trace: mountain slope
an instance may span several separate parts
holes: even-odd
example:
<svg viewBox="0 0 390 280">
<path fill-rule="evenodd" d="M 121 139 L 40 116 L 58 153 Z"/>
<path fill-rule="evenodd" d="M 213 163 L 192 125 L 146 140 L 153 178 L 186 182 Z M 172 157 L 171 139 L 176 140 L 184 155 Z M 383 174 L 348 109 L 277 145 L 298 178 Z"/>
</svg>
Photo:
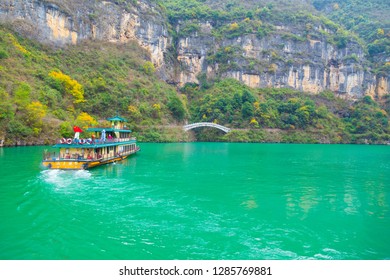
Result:
<svg viewBox="0 0 390 280">
<path fill-rule="evenodd" d="M 61 136 L 71 136 L 71 124 L 77 123 L 82 126 L 90 125 L 95 122 L 82 113 L 87 113 L 96 120 L 114 115 L 120 112 L 131 118 L 132 122 L 140 125 L 169 124 L 182 119 L 185 111 L 179 96 L 174 88 L 157 78 L 153 64 L 149 60 L 149 54 L 134 42 L 130 42 L 125 45 L 105 42 L 87 42 L 62 49 L 53 49 L 21 37 L 11 32 L 6 28 L 0 26 L 0 82 L 1 104 L 0 125 L 2 133 L 1 138 L 5 137 L 9 144 L 19 141 L 24 142 L 35 142 L 46 139 L 50 142 Z M 61 124 L 61 129 L 57 128 Z"/>
<path fill-rule="evenodd" d="M 199 83 L 198 75 L 204 74 L 210 78 L 221 78 L 230 77 L 239 80 L 252 87 L 287 87 L 315 93 L 325 90 L 329 90 L 353 98 L 369 95 L 378 98 L 389 93 L 389 82 L 386 61 L 383 57 L 380 63 L 373 63 L 374 59 L 367 53 L 367 46 L 363 39 L 327 18 L 317 11 L 310 1 L 223 1 L 169 0 L 160 2 L 166 9 L 174 38 L 174 42 L 180 67 L 180 74 L 177 78 L 180 85 L 190 82 Z"/>
<path fill-rule="evenodd" d="M 182 86 L 188 82 L 199 83 L 197 75 L 204 74 L 210 78 L 235 78 L 252 87 L 285 87 L 315 93 L 325 90 L 330 90 L 350 98 L 359 98 L 366 94 L 378 98 L 389 93 L 389 84 L 387 58 L 382 56 L 373 64 L 368 55 L 366 43 L 361 38 L 320 14 L 309 1 L 230 1 L 226 4 L 222 1 L 173 0 L 161 1 L 101 1 L 89 0 L 80 2 L 75 0 L 56 1 L 13 0 L 0 4 L 0 19 L 13 25 L 20 33 L 42 42 L 62 46 L 66 44 L 77 44 L 86 40 L 99 40 L 124 43 L 134 39 L 140 46 L 148 51 L 160 77 L 166 81 Z M 380 42 L 370 47 L 371 52 L 380 52 L 384 45 Z"/>
<path fill-rule="evenodd" d="M 390 59 L 390 19 L 388 15 L 390 14 L 390 2 L 378 0 L 362 1 L 351 0 L 337 1 L 314 0 L 313 3 L 316 8 L 333 20 L 342 24 L 347 29 L 359 35 L 366 43 L 370 61 L 373 62 L 374 72 L 382 76 L 389 76 L 390 72 L 390 65 L 386 64 Z"/>
<path fill-rule="evenodd" d="M 386 143 L 389 138 L 388 114 L 389 110 L 388 77 L 385 55 L 372 57 L 365 40 L 325 17 L 321 11 L 331 14 L 325 6 L 311 5 L 312 1 L 197 1 L 170 0 L 166 1 L 57 1 L 7 0 L 0 3 L 0 97 L 0 136 L 8 144 L 21 143 L 48 143 L 59 137 L 70 137 L 72 125 L 88 126 L 117 113 L 127 118 L 141 140 L 158 141 L 186 141 L 189 136 L 182 133 L 180 125 L 186 122 L 205 121 L 216 122 L 238 129 L 227 135 L 205 129 L 196 131 L 197 138 L 202 140 L 344 143 Z"/>
</svg>

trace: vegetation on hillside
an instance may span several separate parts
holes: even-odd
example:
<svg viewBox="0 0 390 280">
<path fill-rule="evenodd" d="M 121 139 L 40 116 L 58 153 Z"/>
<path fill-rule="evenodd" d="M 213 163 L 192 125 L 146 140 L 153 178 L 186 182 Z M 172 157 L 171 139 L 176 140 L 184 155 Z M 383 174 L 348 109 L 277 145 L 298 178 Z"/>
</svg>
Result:
<svg viewBox="0 0 390 280">
<path fill-rule="evenodd" d="M 218 139 L 222 141 L 251 141 L 333 143 L 382 143 L 388 141 L 390 130 L 388 113 L 384 110 L 373 100 L 368 96 L 356 102 L 349 101 L 336 97 L 332 92 L 326 92 L 316 95 L 312 95 L 288 89 L 252 89 L 232 79 L 226 79 L 209 86 L 204 90 L 195 85 L 187 85 L 181 90 L 186 94 L 190 104 L 191 120 L 195 122 L 205 121 L 222 124 L 237 129 L 231 133 L 224 135 L 214 131 L 208 136 L 204 133 L 203 140 Z"/>
<path fill-rule="evenodd" d="M 313 0 L 313 5 L 319 10 L 325 13 L 330 19 L 343 25 L 346 29 L 359 35 L 366 43 L 369 56 L 374 65 L 376 73 L 380 76 L 390 75 L 390 64 L 386 63 L 386 58 L 390 57 L 390 20 L 389 16 L 390 12 L 390 2 L 381 0 L 360 1 L 356 0 Z"/>
<path fill-rule="evenodd" d="M 360 43 L 359 38 L 353 33 L 349 32 L 340 25 L 324 16 L 315 12 L 314 8 L 304 1 L 284 1 L 286 0 L 272 1 L 265 0 L 261 1 L 241 1 L 235 0 L 227 1 L 177 0 L 172 0 L 160 1 L 156 0 L 163 8 L 167 14 L 171 26 L 180 25 L 179 36 L 187 35 L 190 32 L 199 30 L 199 21 L 211 21 L 216 30 L 212 33 L 216 38 L 223 37 L 232 38 L 248 34 L 255 34 L 260 37 L 272 34 L 282 34 L 283 32 L 276 30 L 276 26 L 282 25 L 293 26 L 298 29 L 302 29 L 303 33 L 299 36 L 289 33 L 285 34 L 300 40 L 305 40 L 309 38 L 315 38 L 322 35 L 326 36 L 330 42 L 335 44 L 339 47 L 344 47 L 347 41 L 356 41 Z M 320 33 L 313 27 L 318 25 L 323 25 L 326 29 L 321 30 Z"/>
<path fill-rule="evenodd" d="M 219 78 L 229 76 L 234 72 L 270 77 L 275 75 L 275 80 L 280 80 L 292 67 L 297 68 L 307 65 L 324 68 L 324 73 L 328 66 L 321 59 L 321 54 L 313 48 L 308 51 L 302 50 L 318 41 L 322 41 L 321 48 L 331 45 L 340 53 L 351 53 L 336 62 L 345 65 L 357 64 L 360 69 L 370 69 L 366 72 L 371 71 L 370 64 L 362 54 L 365 47 L 364 41 L 352 32 L 316 11 L 309 1 L 288 1 L 284 0 L 274 1 L 256 1 L 252 0 L 244 1 L 232 0 L 227 2 L 216 0 L 211 1 L 191 0 L 168 0 L 164 1 L 157 1 L 166 13 L 170 24 L 170 32 L 174 40 L 173 45 L 180 48 L 185 38 L 193 38 L 194 44 L 193 52 L 206 59 L 201 62 L 203 68 L 213 69 L 212 76 Z M 191 73 L 191 67 L 184 61 L 179 61 L 182 72 Z M 199 52 L 199 47 L 196 42 L 205 41 L 207 53 Z M 375 72 L 384 71 L 381 65 Z M 244 47 L 249 41 L 251 46 Z M 348 51 L 344 51 L 348 46 Z"/>
<path fill-rule="evenodd" d="M 158 79 L 154 72 L 154 67 L 149 58 L 147 53 L 135 43 L 129 43 L 125 45 L 100 42 L 90 42 L 75 46 L 70 46 L 64 49 L 51 49 L 18 36 L 5 27 L 0 27 L 0 138 L 6 139 L 6 144 L 12 144 L 18 141 L 23 142 L 48 143 L 59 137 L 72 135 L 72 128 L 74 124 L 85 126 L 89 124 L 96 124 L 99 120 L 119 114 L 129 119 L 131 127 L 170 124 L 182 121 L 188 115 L 182 98 L 173 87 Z"/>
<path fill-rule="evenodd" d="M 85 42 L 76 46 L 69 46 L 62 49 L 52 49 L 19 36 L 8 27 L 0 26 L 0 139 L 5 139 L 8 146 L 18 142 L 49 144 L 61 137 L 72 137 L 72 128 L 74 124 L 85 128 L 104 122 L 105 118 L 118 114 L 128 119 L 129 125 L 141 141 L 188 141 L 192 137 L 183 133 L 180 126 L 186 122 L 214 122 L 233 128 L 232 132 L 227 134 L 208 128 L 195 130 L 196 138 L 200 140 L 274 142 L 333 143 L 387 143 L 390 138 L 389 116 L 390 110 L 390 98 L 386 95 L 380 103 L 367 96 L 358 101 L 349 101 L 336 97 L 331 91 L 313 95 L 287 89 L 252 89 L 232 79 L 221 79 L 209 80 L 204 73 L 198 77 L 200 84 L 188 84 L 178 89 L 158 79 L 148 53 L 135 43 L 117 44 L 105 42 Z M 364 6 L 351 0 L 340 1 L 234 0 L 227 1 L 217 0 L 154 0 L 165 12 L 171 25 L 171 34 L 175 39 L 201 31 L 200 22 L 209 21 L 213 23 L 212 35 L 217 41 L 223 38 L 234 39 L 244 34 L 254 34 L 260 38 L 275 35 L 298 41 L 304 41 L 322 36 L 337 47 L 342 48 L 351 41 L 365 46 L 378 75 L 389 76 L 390 64 L 383 59 L 389 55 L 390 38 L 387 18 L 375 18 L 375 8 L 388 9 L 388 3 L 375 0 L 365 1 L 374 5 L 370 12 L 358 17 Z M 242 56 L 242 49 L 236 46 L 224 46 L 206 55 L 209 63 L 218 63 L 220 72 L 227 69 L 239 69 L 244 65 L 249 69 L 274 73 L 279 60 L 288 65 L 276 52 L 263 53 L 271 58 L 270 63 L 254 61 Z M 299 33 L 278 30 L 277 26 L 285 24 L 297 26 Z M 136 1 L 113 1 L 123 5 L 136 5 Z M 331 19 L 314 10 L 324 11 Z M 314 27 L 323 26 L 323 30 Z M 358 59 L 352 56 L 347 59 Z"/>
<path fill-rule="evenodd" d="M 288 39 L 303 41 L 310 39 L 317 39 L 325 37 L 328 42 L 340 48 L 344 48 L 349 42 L 355 42 L 363 47 L 372 63 L 371 67 L 378 76 L 386 76 L 390 74 L 390 66 L 386 61 L 390 54 L 390 23 L 387 16 L 390 11 L 390 4 L 385 1 L 373 0 L 368 1 L 346 0 L 317 0 L 297 1 L 277 0 L 279 1 L 262 0 L 258 1 L 252 0 L 241 1 L 237 0 L 224 1 L 216 0 L 167 0 L 163 1 L 155 0 L 162 6 L 168 16 L 169 21 L 172 26 L 172 36 L 183 37 L 200 30 L 199 23 L 207 21 L 212 22 L 214 29 L 212 33 L 217 40 L 221 38 L 232 38 L 248 34 L 256 34 L 259 38 L 267 36 L 278 35 Z M 283 25 L 296 28 L 297 32 L 284 31 L 278 30 L 277 26 Z M 179 26 L 177 34 L 176 26 Z"/>
</svg>

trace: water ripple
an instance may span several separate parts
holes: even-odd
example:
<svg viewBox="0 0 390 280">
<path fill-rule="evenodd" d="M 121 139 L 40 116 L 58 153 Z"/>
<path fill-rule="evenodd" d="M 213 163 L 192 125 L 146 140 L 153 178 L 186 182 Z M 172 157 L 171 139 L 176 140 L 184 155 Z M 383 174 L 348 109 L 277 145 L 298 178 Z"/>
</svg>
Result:
<svg viewBox="0 0 390 280">
<path fill-rule="evenodd" d="M 390 259 L 390 248 L 386 238 L 390 235 L 390 211 L 389 150 L 384 147 L 308 145 L 277 145 L 192 143 L 188 144 L 148 144 L 139 157 L 132 158 L 122 164 L 110 165 L 86 171 L 41 170 L 31 167 L 31 160 L 26 161 L 25 152 L 3 159 L 11 165 L 6 167 L 7 173 L 0 185 L 0 257 L 24 259 L 325 259 Z M 41 151 L 37 147 L 28 151 L 37 151 L 40 161 Z"/>
</svg>

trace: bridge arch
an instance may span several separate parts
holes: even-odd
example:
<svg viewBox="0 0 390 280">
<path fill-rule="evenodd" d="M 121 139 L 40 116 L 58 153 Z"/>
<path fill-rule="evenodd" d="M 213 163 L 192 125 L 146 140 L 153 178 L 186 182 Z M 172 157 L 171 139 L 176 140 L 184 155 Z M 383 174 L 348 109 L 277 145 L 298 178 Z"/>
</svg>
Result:
<svg viewBox="0 0 390 280">
<path fill-rule="evenodd" d="M 197 123 L 190 124 L 183 126 L 183 128 L 186 131 L 196 128 L 201 127 L 213 127 L 221 130 L 225 132 L 226 133 L 230 132 L 232 130 L 229 128 L 218 124 L 207 122 L 201 122 Z"/>
</svg>

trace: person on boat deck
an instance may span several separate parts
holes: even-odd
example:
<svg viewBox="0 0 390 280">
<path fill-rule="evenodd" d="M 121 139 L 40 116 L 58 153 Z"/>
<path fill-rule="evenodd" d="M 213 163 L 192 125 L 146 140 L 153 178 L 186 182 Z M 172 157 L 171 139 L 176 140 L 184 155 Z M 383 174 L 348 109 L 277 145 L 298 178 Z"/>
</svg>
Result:
<svg viewBox="0 0 390 280">
<path fill-rule="evenodd" d="M 74 139 L 79 139 L 79 136 L 81 132 L 83 132 L 81 128 L 77 126 L 74 126 L 73 129 L 75 133 Z"/>
<path fill-rule="evenodd" d="M 111 139 L 109 140 L 113 139 L 112 135 L 110 133 L 108 136 L 108 139 Z"/>
<path fill-rule="evenodd" d="M 105 142 L 106 140 L 106 131 L 103 129 L 101 133 L 101 138 L 100 138 L 102 142 Z"/>
</svg>

